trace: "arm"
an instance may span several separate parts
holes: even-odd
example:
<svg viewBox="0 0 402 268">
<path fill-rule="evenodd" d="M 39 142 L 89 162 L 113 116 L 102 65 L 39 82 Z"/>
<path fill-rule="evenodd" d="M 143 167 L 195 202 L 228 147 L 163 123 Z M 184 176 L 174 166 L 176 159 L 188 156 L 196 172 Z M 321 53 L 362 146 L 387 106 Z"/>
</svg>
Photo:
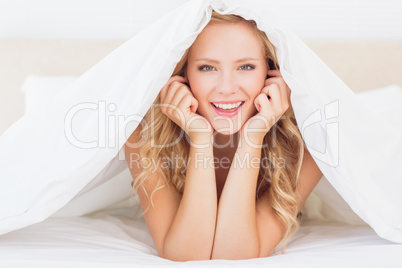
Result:
<svg viewBox="0 0 402 268">
<path fill-rule="evenodd" d="M 205 118 L 196 113 L 198 102 L 187 85 L 188 81 L 185 77 L 177 76 L 172 76 L 161 90 L 160 95 L 160 108 L 162 112 L 188 134 L 191 143 L 183 193 L 181 196 L 173 186 L 160 188 L 153 196 L 154 207 L 150 206 L 148 210 L 144 210 L 144 218 L 158 252 L 161 257 L 177 261 L 199 260 L 210 259 L 216 222 L 217 200 L 215 176 L 215 171 L 213 165 L 203 166 L 203 159 L 213 159 L 213 148 L 211 141 L 213 132 L 210 124 Z M 159 178 L 157 174 L 153 174 L 147 180 L 145 192 L 138 192 L 142 207 L 148 207 L 148 201 L 146 193 L 152 193 L 156 185 L 163 186 L 167 183 L 163 178 Z M 138 168 L 131 168 L 134 179 L 137 172 L 142 171 Z M 204 144 L 203 149 L 193 144 Z M 130 155 L 130 150 L 126 153 Z"/>
<path fill-rule="evenodd" d="M 183 196 L 172 186 L 168 187 L 163 180 L 155 173 L 148 178 L 145 185 L 146 194 L 141 188 L 138 193 L 144 213 L 144 218 L 157 250 L 160 256 L 171 260 L 182 261 L 210 259 L 215 228 L 216 220 L 217 200 L 215 176 L 213 167 L 205 169 L 197 160 L 197 154 L 202 154 L 202 157 L 208 157 L 213 155 L 212 145 L 206 148 L 200 149 L 191 147 L 190 152 L 190 159 L 186 175 L 186 181 Z M 125 153 L 129 168 L 134 179 L 142 170 L 139 158 L 139 146 L 131 146 L 140 140 L 139 131 L 135 131 L 131 136 L 125 146 Z M 155 187 L 164 186 L 164 187 L 156 191 L 153 197 L 154 208 L 151 206 L 146 193 L 150 196 Z M 148 210 L 145 209 L 149 206 Z"/>
<path fill-rule="evenodd" d="M 218 208 L 217 225 L 213 250 L 211 258 L 244 259 L 268 256 L 280 241 L 285 233 L 285 228 L 281 224 L 270 205 L 268 192 L 255 203 L 256 185 L 258 177 L 261 149 L 250 146 L 248 141 L 255 145 L 261 145 L 265 135 L 275 123 L 286 111 L 290 105 L 290 90 L 281 75 L 279 70 L 268 70 L 269 77 L 265 82 L 260 94 L 255 98 L 255 105 L 259 113 L 252 117 L 245 123 L 240 131 L 242 148 L 238 148 L 236 154 L 239 159 L 243 159 L 249 154 L 249 166 L 241 167 L 234 166 L 236 157 L 233 162 L 224 186 Z M 323 175 L 306 149 L 299 177 L 299 184 L 296 190 L 296 195 L 298 199 L 298 210 Z M 258 165 L 253 165 L 256 161 Z"/>
<path fill-rule="evenodd" d="M 283 237 L 285 230 L 278 219 L 269 203 L 269 198 L 268 194 L 264 194 L 259 200 L 257 204 L 257 223 L 260 240 L 260 246 L 259 257 L 268 257 Z M 305 201 L 317 184 L 323 175 L 310 154 L 306 148 L 305 151 L 299 176 L 299 180 L 295 192 L 298 203 L 297 211 L 300 211 Z"/>
<path fill-rule="evenodd" d="M 261 149 L 250 145 L 241 138 L 240 142 L 227 177 L 220 199 L 218 207 L 217 224 L 214 245 L 212 255 L 212 259 L 245 259 L 258 257 L 259 247 L 259 236 L 257 228 L 256 211 L 256 205 L 255 201 L 257 181 L 261 154 Z M 260 142 L 262 145 L 262 138 Z"/>
<path fill-rule="evenodd" d="M 285 232 L 284 228 L 275 214 L 269 202 L 269 196 L 266 192 L 253 207 L 258 173 L 258 169 L 247 170 L 247 169 L 232 171 L 232 166 L 223 190 L 218 209 L 217 226 L 213 251 L 212 256 L 215 259 L 244 259 L 262 257 L 268 257 L 284 236 Z M 322 176 L 322 173 L 307 150 L 305 151 L 299 178 L 299 183 L 296 189 L 296 195 L 298 199 L 298 212 L 307 198 Z M 250 156 L 254 155 L 256 157 L 260 156 L 257 152 L 253 152 L 254 148 L 251 149 Z M 239 150 L 239 153 L 244 155 L 245 150 Z"/>
<path fill-rule="evenodd" d="M 204 167 L 204 158 L 212 160 L 213 154 L 212 144 L 205 149 L 201 149 L 190 147 L 190 151 L 189 155 L 190 159 L 186 174 L 186 181 L 183 194 L 176 214 L 169 229 L 165 239 L 162 257 L 174 260 L 184 261 L 191 260 L 203 260 L 210 259 L 211 254 L 216 222 L 217 200 L 215 173 L 214 167 L 208 164 Z"/>
</svg>

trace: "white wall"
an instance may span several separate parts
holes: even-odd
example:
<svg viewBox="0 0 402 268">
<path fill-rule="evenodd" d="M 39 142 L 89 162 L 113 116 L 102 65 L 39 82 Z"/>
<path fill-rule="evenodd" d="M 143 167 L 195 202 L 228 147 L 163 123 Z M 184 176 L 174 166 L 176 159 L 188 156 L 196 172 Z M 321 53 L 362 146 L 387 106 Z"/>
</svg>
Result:
<svg viewBox="0 0 402 268">
<path fill-rule="evenodd" d="M 126 39 L 145 27 L 153 21 L 188 0 L 0 0 L 0 38 L 27 38 L 76 39 Z M 349 40 L 358 39 L 402 40 L 402 0 L 265 0 L 271 5 L 273 10 L 281 20 L 303 38 L 308 40 L 325 39 Z"/>
<path fill-rule="evenodd" d="M 279 16 L 283 22 L 305 39 L 340 39 L 355 40 L 359 39 L 402 40 L 402 0 L 276 0 L 271 2 L 273 10 L 276 10 Z"/>
</svg>

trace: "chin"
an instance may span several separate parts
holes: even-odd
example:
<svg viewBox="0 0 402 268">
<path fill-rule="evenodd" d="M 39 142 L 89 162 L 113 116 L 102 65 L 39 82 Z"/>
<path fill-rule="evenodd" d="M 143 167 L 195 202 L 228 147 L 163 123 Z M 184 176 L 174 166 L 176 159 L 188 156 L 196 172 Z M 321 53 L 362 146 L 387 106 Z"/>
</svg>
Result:
<svg viewBox="0 0 402 268">
<path fill-rule="evenodd" d="M 216 132 L 222 135 L 232 135 L 236 133 L 240 130 L 244 123 L 243 120 L 244 120 L 241 116 L 231 117 L 233 118 L 227 117 L 222 117 L 218 116 L 218 117 L 207 118 L 210 123 L 215 132 Z"/>
</svg>

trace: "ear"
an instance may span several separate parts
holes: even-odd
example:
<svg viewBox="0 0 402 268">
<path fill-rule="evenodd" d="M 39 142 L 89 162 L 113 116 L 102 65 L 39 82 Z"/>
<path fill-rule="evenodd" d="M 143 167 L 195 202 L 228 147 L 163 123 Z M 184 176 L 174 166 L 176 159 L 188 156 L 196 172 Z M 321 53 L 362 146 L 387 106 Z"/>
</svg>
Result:
<svg viewBox="0 0 402 268">
<path fill-rule="evenodd" d="M 187 74 L 187 70 L 185 69 L 184 69 L 181 74 L 182 77 L 185 78 L 187 86 L 188 85 L 189 85 Z"/>
<path fill-rule="evenodd" d="M 269 58 L 267 61 L 267 72 L 271 70 L 269 62 Z M 270 77 L 267 73 L 266 79 L 270 78 Z"/>
</svg>

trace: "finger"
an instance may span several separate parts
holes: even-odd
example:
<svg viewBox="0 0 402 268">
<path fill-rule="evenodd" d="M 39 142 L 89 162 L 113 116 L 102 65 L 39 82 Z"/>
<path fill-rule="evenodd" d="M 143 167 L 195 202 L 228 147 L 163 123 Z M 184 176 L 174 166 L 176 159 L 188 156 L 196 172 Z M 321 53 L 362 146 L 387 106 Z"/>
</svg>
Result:
<svg viewBox="0 0 402 268">
<path fill-rule="evenodd" d="M 284 80 L 282 79 L 284 78 L 278 77 L 271 77 L 267 79 L 266 79 L 264 83 L 265 85 L 266 86 L 267 86 L 274 83 L 281 84 L 285 84 Z"/>
<path fill-rule="evenodd" d="M 261 111 L 261 107 L 259 97 L 261 94 L 257 96 L 254 101 L 254 105 L 256 108 L 259 114 Z"/>
<path fill-rule="evenodd" d="M 268 100 L 272 105 L 275 109 L 279 109 L 282 101 L 281 97 L 281 93 L 278 85 L 276 84 L 272 84 L 266 87 L 265 87 L 262 93 L 266 94 Z"/>
<path fill-rule="evenodd" d="M 264 114 L 264 116 L 270 111 L 272 111 L 271 106 L 271 104 L 268 99 L 266 95 L 262 93 L 255 98 L 254 104 L 260 114 Z"/>
<path fill-rule="evenodd" d="M 271 84 L 262 88 L 261 93 L 265 94 L 268 98 L 269 96 L 271 100 L 271 102 L 274 98 L 279 100 L 280 99 L 275 96 L 278 96 L 279 89 L 279 85 L 275 83 Z"/>
<path fill-rule="evenodd" d="M 197 99 L 193 96 L 192 95 L 190 107 L 191 112 L 195 113 L 197 111 L 198 107 L 198 103 Z"/>
<path fill-rule="evenodd" d="M 269 93 L 274 99 L 273 101 L 273 105 L 275 109 L 278 113 L 283 113 L 289 108 L 290 104 L 289 96 L 288 93 L 290 90 L 287 86 L 281 87 L 279 87 L 275 84 L 271 85 L 272 89 L 273 88 Z"/>
<path fill-rule="evenodd" d="M 184 84 L 176 80 L 175 80 L 171 82 L 170 86 L 167 91 L 166 94 L 164 101 L 164 103 L 169 104 L 171 104 L 176 94 L 180 87 L 185 86 Z"/>
<path fill-rule="evenodd" d="M 167 92 L 170 87 L 171 83 L 174 81 L 182 82 L 183 83 L 187 83 L 188 81 L 187 79 L 181 76 L 176 76 L 178 75 L 170 77 L 166 84 L 163 87 L 160 92 L 160 98 L 162 102 L 164 102 L 166 95 Z"/>
<path fill-rule="evenodd" d="M 189 85 L 189 82 L 187 77 L 183 77 L 184 81 L 185 84 Z"/>
<path fill-rule="evenodd" d="M 194 98 L 192 94 L 186 94 L 181 100 L 178 105 L 179 109 L 185 112 L 191 112 L 195 113 L 198 107 L 198 101 Z"/>
<path fill-rule="evenodd" d="M 192 94 L 188 88 L 187 86 L 182 84 L 175 92 L 175 94 L 172 99 L 169 103 L 173 105 L 173 107 L 178 107 L 181 101 L 186 95 L 191 94 L 192 96 Z"/>
<path fill-rule="evenodd" d="M 290 89 L 283 79 L 284 78 L 270 78 L 265 81 L 265 86 L 269 86 L 275 84 L 279 87 L 281 95 L 281 101 L 284 107 L 289 103 L 290 103 L 290 97 L 291 91 Z M 266 93 L 265 91 L 264 93 Z M 264 88 L 263 89 L 264 91 Z"/>
<path fill-rule="evenodd" d="M 160 98 L 162 102 L 165 98 L 167 89 L 169 88 L 171 83 L 174 79 L 173 75 L 172 77 L 169 78 L 169 79 L 162 88 L 160 92 Z"/>
<path fill-rule="evenodd" d="M 282 77 L 280 70 L 274 69 L 270 70 L 268 70 L 267 73 L 269 76 L 274 77 Z"/>
<path fill-rule="evenodd" d="M 289 106 L 290 102 L 290 97 L 291 91 L 287 84 L 286 84 L 282 78 L 279 79 L 281 80 L 277 82 L 279 83 L 272 83 L 267 86 L 277 86 L 279 90 L 280 98 L 280 103 L 283 109 L 284 109 Z"/>
<path fill-rule="evenodd" d="M 168 88 L 164 88 L 163 95 L 161 98 L 160 103 L 162 112 L 166 114 L 167 115 L 173 112 L 171 111 L 175 109 L 176 108 L 171 106 L 171 101 L 175 94 L 177 89 L 177 88 L 182 84 L 174 79 L 173 79 L 167 83 L 166 86 Z"/>
<path fill-rule="evenodd" d="M 260 110 L 259 114 L 265 118 L 266 118 L 267 121 L 264 121 L 269 125 L 266 125 L 266 127 L 270 127 L 270 126 L 274 125 L 277 120 L 278 117 L 273 108 L 273 107 L 272 103 L 268 101 L 268 100 L 264 94 L 260 94 L 256 99 L 257 104 L 260 106 Z"/>
</svg>

